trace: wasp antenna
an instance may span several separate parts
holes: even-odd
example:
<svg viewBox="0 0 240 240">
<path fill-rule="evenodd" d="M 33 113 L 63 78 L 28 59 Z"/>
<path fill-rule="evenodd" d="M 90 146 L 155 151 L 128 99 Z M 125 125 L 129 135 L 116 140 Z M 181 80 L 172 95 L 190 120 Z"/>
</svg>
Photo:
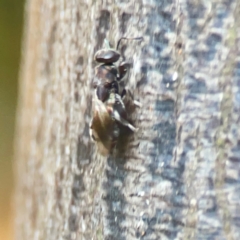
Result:
<svg viewBox="0 0 240 240">
<path fill-rule="evenodd" d="M 104 40 L 104 44 L 107 49 L 110 49 L 111 48 L 110 43 L 106 38 Z"/>
<path fill-rule="evenodd" d="M 124 37 L 122 37 L 118 40 L 116 49 L 117 51 L 120 44 L 121 40 L 139 40 L 139 41 L 143 40 L 143 37 L 130 38 Z"/>
</svg>

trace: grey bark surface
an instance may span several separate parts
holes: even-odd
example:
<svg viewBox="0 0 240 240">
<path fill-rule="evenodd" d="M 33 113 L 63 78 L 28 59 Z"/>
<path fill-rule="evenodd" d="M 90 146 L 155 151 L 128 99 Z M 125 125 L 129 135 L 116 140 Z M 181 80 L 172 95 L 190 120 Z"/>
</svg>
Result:
<svg viewBox="0 0 240 240">
<path fill-rule="evenodd" d="M 20 83 L 16 144 L 16 240 L 115 239 L 120 240 L 143 239 L 240 239 L 240 126 L 240 41 L 240 12 L 239 1 L 235 0 L 222 2 L 197 0 L 161 1 L 153 0 L 131 1 L 37 0 L 28 0 L 26 6 L 27 12 L 24 51 Z M 140 130 L 131 137 L 123 157 L 104 157 L 99 154 L 95 146 L 90 140 L 88 128 L 91 117 L 92 96 L 93 92 L 91 85 L 94 72 L 93 58 L 95 51 L 103 47 L 104 37 L 114 44 L 122 36 L 134 37 L 143 35 L 144 39 L 141 43 L 131 42 L 125 43 L 122 48 L 124 58 L 133 60 L 133 65 L 127 86 L 133 91 L 134 97 L 144 105 L 132 113 L 133 122 Z"/>
</svg>

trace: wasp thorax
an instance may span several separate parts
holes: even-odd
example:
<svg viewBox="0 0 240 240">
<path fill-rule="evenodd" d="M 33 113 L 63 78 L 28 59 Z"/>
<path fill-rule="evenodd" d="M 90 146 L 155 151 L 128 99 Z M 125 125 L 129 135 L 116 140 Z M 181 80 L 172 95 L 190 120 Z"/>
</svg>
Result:
<svg viewBox="0 0 240 240">
<path fill-rule="evenodd" d="M 111 64 L 109 65 L 103 64 L 101 65 L 100 65 L 95 68 L 95 74 L 93 84 L 96 89 L 97 98 L 103 102 L 104 102 L 108 99 L 110 91 L 111 90 L 115 90 L 113 91 L 118 92 L 117 73 L 117 71 L 116 66 L 115 66 Z"/>
<path fill-rule="evenodd" d="M 95 76 L 100 79 L 103 79 L 104 82 L 107 78 L 108 81 L 113 81 L 117 80 L 117 76 L 118 72 L 116 66 L 112 65 L 107 65 L 103 64 L 98 66 L 95 68 Z"/>
<path fill-rule="evenodd" d="M 113 49 L 102 49 L 98 51 L 97 51 L 94 58 L 95 60 L 96 61 L 102 63 L 106 63 L 108 64 L 113 63 L 118 61 L 120 57 L 120 53 L 117 51 Z"/>
</svg>

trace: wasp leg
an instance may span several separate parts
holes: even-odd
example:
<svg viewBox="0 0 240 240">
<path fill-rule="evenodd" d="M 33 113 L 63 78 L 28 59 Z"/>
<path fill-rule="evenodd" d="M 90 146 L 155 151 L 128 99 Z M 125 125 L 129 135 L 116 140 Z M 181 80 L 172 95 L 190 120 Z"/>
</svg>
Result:
<svg viewBox="0 0 240 240">
<path fill-rule="evenodd" d="M 134 105 L 137 107 L 141 108 L 142 106 L 142 104 L 138 101 L 137 100 L 133 100 Z"/>
<path fill-rule="evenodd" d="M 129 70 L 132 65 L 132 63 L 130 62 L 124 61 L 120 63 L 118 67 L 118 71 L 119 75 L 118 81 L 120 81 L 124 78 L 126 74 Z"/>
<path fill-rule="evenodd" d="M 113 98 L 114 98 L 114 103 L 112 107 L 111 114 L 112 118 L 116 121 L 132 130 L 133 132 L 137 131 L 137 128 L 136 128 L 126 120 L 127 118 L 127 114 L 125 106 L 122 100 L 120 95 L 116 94 L 115 94 Z"/>
<path fill-rule="evenodd" d="M 126 88 L 122 91 L 122 95 L 121 96 L 123 100 L 127 98 L 127 97 L 130 98 L 131 102 L 135 105 L 134 106 L 141 108 L 142 106 L 142 105 L 139 101 L 135 100 L 134 99 L 132 92 L 127 88 Z"/>
<path fill-rule="evenodd" d="M 113 113 L 113 118 L 124 126 L 128 127 L 130 129 L 134 132 L 135 132 L 139 129 L 137 128 L 136 128 L 126 120 L 120 116 L 119 112 L 114 110 Z"/>
<path fill-rule="evenodd" d="M 127 92 L 125 88 L 124 88 L 121 94 L 121 95 L 122 100 L 125 96 Z"/>
</svg>

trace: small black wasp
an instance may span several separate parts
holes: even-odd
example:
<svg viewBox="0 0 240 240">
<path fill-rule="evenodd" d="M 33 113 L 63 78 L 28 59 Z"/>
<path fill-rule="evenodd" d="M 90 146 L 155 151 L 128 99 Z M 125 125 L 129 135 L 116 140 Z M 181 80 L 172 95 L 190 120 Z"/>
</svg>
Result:
<svg viewBox="0 0 240 240">
<path fill-rule="evenodd" d="M 115 63 L 119 60 L 121 55 L 118 51 L 121 40 L 142 40 L 142 37 L 134 38 L 121 37 L 118 41 L 116 49 L 111 48 L 109 42 L 106 41 L 107 47 L 96 52 L 94 59 L 96 62 L 100 63 L 95 69 L 95 75 L 93 83 L 95 90 L 93 101 L 93 108 L 94 110 L 93 117 L 90 124 L 90 135 L 95 142 L 97 143 L 99 151 L 104 155 L 111 153 L 118 142 L 118 139 L 121 133 L 121 129 L 127 129 L 134 133 L 137 129 L 129 122 L 126 108 L 124 101 L 127 92 L 125 88 L 125 81 L 127 77 L 127 73 L 131 64 L 123 61 L 117 65 Z M 141 105 L 134 101 L 135 106 Z"/>
</svg>

